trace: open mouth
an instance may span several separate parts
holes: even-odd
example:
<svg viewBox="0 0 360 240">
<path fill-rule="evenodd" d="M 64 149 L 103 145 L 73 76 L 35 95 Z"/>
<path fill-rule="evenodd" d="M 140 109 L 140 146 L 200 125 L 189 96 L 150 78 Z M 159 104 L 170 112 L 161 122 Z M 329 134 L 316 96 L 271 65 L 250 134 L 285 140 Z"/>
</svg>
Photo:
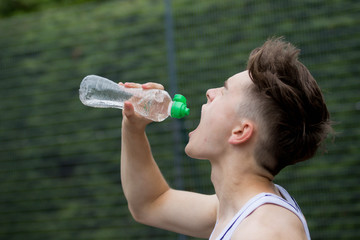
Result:
<svg viewBox="0 0 360 240">
<path fill-rule="evenodd" d="M 204 112 L 204 109 L 206 104 L 203 104 L 201 108 L 200 118 L 199 122 L 195 127 L 193 131 L 189 132 L 189 137 L 194 134 L 197 130 L 201 122 L 202 117 Z"/>
</svg>

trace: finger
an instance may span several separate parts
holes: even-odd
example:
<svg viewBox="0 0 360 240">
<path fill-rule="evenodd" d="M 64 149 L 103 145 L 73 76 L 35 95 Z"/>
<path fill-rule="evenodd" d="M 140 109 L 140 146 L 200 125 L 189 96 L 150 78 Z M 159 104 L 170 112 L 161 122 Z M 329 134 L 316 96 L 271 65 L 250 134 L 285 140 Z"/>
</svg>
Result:
<svg viewBox="0 0 360 240">
<path fill-rule="evenodd" d="M 134 115 L 135 111 L 134 113 L 134 108 L 132 104 L 130 102 L 126 101 L 125 100 L 124 105 L 123 114 L 128 118 Z"/>
<path fill-rule="evenodd" d="M 126 82 L 125 84 L 124 82 L 124 86 L 128 88 L 140 88 L 143 86 L 141 84 L 137 83 L 130 82 Z"/>
<path fill-rule="evenodd" d="M 164 86 L 158 83 L 151 82 L 147 82 L 149 83 L 142 84 L 142 88 L 145 89 L 159 89 L 164 90 Z"/>
</svg>

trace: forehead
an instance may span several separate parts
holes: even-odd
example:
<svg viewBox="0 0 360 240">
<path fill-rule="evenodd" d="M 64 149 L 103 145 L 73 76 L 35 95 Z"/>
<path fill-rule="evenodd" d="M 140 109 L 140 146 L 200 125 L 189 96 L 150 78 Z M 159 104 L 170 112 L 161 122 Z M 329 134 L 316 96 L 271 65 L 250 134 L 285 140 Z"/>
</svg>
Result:
<svg viewBox="0 0 360 240">
<path fill-rule="evenodd" d="M 250 87 L 251 84 L 253 84 L 248 72 L 249 71 L 243 71 L 232 76 L 226 81 L 226 85 L 227 85 L 229 89 L 235 88 L 236 89 L 242 88 L 246 88 Z"/>
</svg>

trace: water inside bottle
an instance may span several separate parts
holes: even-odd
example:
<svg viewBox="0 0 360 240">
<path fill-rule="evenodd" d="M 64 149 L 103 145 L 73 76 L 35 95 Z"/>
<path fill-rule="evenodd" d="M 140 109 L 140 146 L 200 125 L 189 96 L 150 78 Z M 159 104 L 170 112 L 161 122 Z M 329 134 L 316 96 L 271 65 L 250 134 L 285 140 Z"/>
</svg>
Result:
<svg viewBox="0 0 360 240">
<path fill-rule="evenodd" d="M 80 99 L 85 105 L 93 107 L 108 108 L 123 108 L 123 102 L 128 100 L 132 97 L 131 91 L 123 91 L 120 89 L 124 88 L 107 79 L 101 77 L 95 76 L 89 76 L 84 79 L 80 87 Z"/>
<path fill-rule="evenodd" d="M 134 105 L 136 111 L 147 118 L 156 121 L 161 121 L 165 119 L 169 116 L 169 106 L 171 103 L 171 99 L 169 96 L 165 96 L 164 93 L 159 90 L 149 90 L 142 92 L 148 92 L 148 94 L 144 94 L 140 97 L 134 96 L 128 100 Z"/>
</svg>

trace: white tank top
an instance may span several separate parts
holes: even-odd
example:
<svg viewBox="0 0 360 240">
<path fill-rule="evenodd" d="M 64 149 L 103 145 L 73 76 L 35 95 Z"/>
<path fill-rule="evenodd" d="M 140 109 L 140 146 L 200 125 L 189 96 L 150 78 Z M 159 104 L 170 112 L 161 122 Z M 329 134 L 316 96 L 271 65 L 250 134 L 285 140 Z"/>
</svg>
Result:
<svg viewBox="0 0 360 240">
<path fill-rule="evenodd" d="M 261 193 L 255 196 L 248 201 L 240 210 L 234 217 L 221 233 L 215 240 L 230 240 L 232 235 L 236 229 L 239 224 L 249 215 L 255 210 L 259 207 L 264 204 L 275 204 L 283 207 L 289 210 L 299 217 L 302 223 L 307 236 L 307 240 L 311 240 L 310 235 L 307 224 L 305 218 L 300 209 L 300 208 L 296 202 L 285 189 L 278 185 L 274 185 L 277 187 L 281 194 L 285 199 L 282 198 L 274 194 L 268 193 Z M 211 233 L 210 240 L 212 236 Z"/>
</svg>

